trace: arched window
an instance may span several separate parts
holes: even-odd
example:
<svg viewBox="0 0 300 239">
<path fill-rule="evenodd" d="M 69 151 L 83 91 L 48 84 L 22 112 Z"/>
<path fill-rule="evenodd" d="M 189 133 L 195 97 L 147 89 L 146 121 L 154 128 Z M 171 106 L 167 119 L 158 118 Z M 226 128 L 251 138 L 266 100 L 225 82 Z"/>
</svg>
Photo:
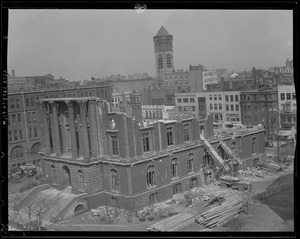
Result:
<svg viewBox="0 0 300 239">
<path fill-rule="evenodd" d="M 110 172 L 110 180 L 111 190 L 115 191 L 119 191 L 119 177 L 118 173 L 115 169 L 111 169 Z"/>
<path fill-rule="evenodd" d="M 155 169 L 154 165 L 151 165 L 147 168 L 146 173 L 146 177 L 147 185 L 148 187 L 152 187 L 155 186 Z"/>
<path fill-rule="evenodd" d="M 190 153 L 187 157 L 187 172 L 190 173 L 194 171 L 194 157 L 195 157 L 193 153 Z"/>
<path fill-rule="evenodd" d="M 31 106 L 35 106 L 35 98 L 33 97 L 31 97 Z"/>
<path fill-rule="evenodd" d="M 167 68 L 172 68 L 172 58 L 170 54 L 168 54 L 167 57 Z"/>
<path fill-rule="evenodd" d="M 252 151 L 252 154 L 257 153 L 257 151 L 256 146 L 257 148 L 256 138 L 254 138 L 256 137 L 252 138 L 251 143 L 252 148 L 251 146 Z"/>
<path fill-rule="evenodd" d="M 51 165 L 50 172 L 50 177 L 52 184 L 55 184 L 56 182 L 56 175 L 55 166 L 53 165 Z"/>
<path fill-rule="evenodd" d="M 178 160 L 177 158 L 173 158 L 171 161 L 171 177 L 174 178 L 178 177 Z"/>
<path fill-rule="evenodd" d="M 83 191 L 84 189 L 84 183 L 83 172 L 80 170 L 78 170 L 78 189 L 79 191 Z"/>
<path fill-rule="evenodd" d="M 156 192 L 149 195 L 149 204 L 151 205 L 156 203 L 159 202 L 159 196 L 158 192 Z"/>
<path fill-rule="evenodd" d="M 21 146 L 17 146 L 13 148 L 10 155 L 12 160 L 15 159 L 23 158 L 24 156 L 24 148 Z"/>
<path fill-rule="evenodd" d="M 163 69 L 163 59 L 162 55 L 158 55 L 158 69 Z"/>
<path fill-rule="evenodd" d="M 12 110 L 15 106 L 15 100 L 13 99 L 10 100 L 10 106 Z"/>
<path fill-rule="evenodd" d="M 36 143 L 32 146 L 31 151 L 32 156 L 39 155 L 38 152 L 39 152 L 41 147 L 41 143 L 38 142 Z"/>
</svg>

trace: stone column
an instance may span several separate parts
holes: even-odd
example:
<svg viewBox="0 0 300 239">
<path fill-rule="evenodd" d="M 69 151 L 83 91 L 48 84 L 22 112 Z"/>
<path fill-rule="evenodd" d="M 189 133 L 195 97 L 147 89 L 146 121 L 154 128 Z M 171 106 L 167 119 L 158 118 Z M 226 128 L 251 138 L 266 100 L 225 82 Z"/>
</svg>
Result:
<svg viewBox="0 0 300 239">
<path fill-rule="evenodd" d="M 64 114 L 62 112 L 59 117 L 61 133 L 62 143 L 61 141 L 62 145 L 62 152 L 64 155 L 67 151 L 68 144 L 67 143 L 67 135 L 66 122 L 66 118 Z"/>
<path fill-rule="evenodd" d="M 86 102 L 88 101 L 84 100 L 79 102 L 80 108 L 80 110 L 81 126 L 83 141 L 83 146 L 84 158 L 88 158 L 90 157 L 89 146 L 89 139 L 87 126 L 86 111 L 87 113 Z"/>
<path fill-rule="evenodd" d="M 68 114 L 69 128 L 70 132 L 72 156 L 74 157 L 78 157 L 77 147 L 76 136 L 75 121 L 74 116 L 74 112 L 73 103 L 70 101 L 65 101 L 68 107 Z"/>
<path fill-rule="evenodd" d="M 60 155 L 61 153 L 61 144 L 60 135 L 59 131 L 60 131 L 59 125 L 58 114 L 57 106 L 55 102 L 49 101 L 51 102 L 49 102 L 52 107 L 53 126 L 54 130 L 54 151 L 56 155 Z"/>
<path fill-rule="evenodd" d="M 94 101 L 89 101 L 88 107 L 89 107 L 88 113 L 89 113 L 88 115 L 90 127 L 90 139 L 92 155 L 90 156 L 95 157 L 99 156 L 99 151 L 98 144 L 99 146 L 98 137 L 98 131 L 96 117 L 96 102 Z"/>
<path fill-rule="evenodd" d="M 50 137 L 48 124 L 47 115 L 47 107 L 46 103 L 40 103 L 41 109 L 41 117 L 42 123 L 41 121 L 43 132 L 40 136 L 42 137 L 43 134 L 43 144 L 45 147 L 45 152 L 46 154 L 50 154 L 51 152 L 50 141 Z"/>
</svg>

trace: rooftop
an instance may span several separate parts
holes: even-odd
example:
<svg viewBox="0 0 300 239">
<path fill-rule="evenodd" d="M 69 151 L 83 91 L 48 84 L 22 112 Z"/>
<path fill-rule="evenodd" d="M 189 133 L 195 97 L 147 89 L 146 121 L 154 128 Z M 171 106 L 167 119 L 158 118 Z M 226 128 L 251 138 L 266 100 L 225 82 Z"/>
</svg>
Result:
<svg viewBox="0 0 300 239">
<path fill-rule="evenodd" d="M 156 35 L 157 36 L 170 36 L 170 35 L 164 27 L 165 26 L 161 26 L 161 27 Z"/>
</svg>

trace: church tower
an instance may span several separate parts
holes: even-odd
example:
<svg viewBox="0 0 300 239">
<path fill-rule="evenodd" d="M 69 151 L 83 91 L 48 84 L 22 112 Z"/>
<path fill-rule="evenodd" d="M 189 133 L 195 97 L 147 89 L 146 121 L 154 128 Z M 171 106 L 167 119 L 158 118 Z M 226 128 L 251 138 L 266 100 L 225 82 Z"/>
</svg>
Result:
<svg viewBox="0 0 300 239">
<path fill-rule="evenodd" d="M 163 74 L 171 73 L 175 72 L 174 66 L 173 49 L 173 36 L 168 33 L 166 29 L 162 26 L 161 27 L 158 32 L 153 38 L 154 42 L 155 57 L 156 67 L 156 76 L 158 77 Z"/>
</svg>

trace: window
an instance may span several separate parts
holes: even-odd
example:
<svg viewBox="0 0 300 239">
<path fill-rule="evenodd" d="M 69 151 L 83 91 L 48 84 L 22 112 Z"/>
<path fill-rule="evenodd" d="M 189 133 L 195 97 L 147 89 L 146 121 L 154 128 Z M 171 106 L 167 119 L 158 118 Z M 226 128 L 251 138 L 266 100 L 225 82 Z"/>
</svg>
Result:
<svg viewBox="0 0 300 239">
<path fill-rule="evenodd" d="M 248 115 L 248 122 L 250 125 L 251 121 L 251 117 L 252 116 Z"/>
<path fill-rule="evenodd" d="M 19 130 L 19 139 L 22 140 L 23 139 L 22 130 Z"/>
<path fill-rule="evenodd" d="M 292 122 L 292 118 L 291 117 L 287 117 L 287 122 Z"/>
<path fill-rule="evenodd" d="M 167 56 L 167 68 L 172 68 L 172 61 L 171 56 L 169 53 Z"/>
<path fill-rule="evenodd" d="M 8 131 L 8 139 L 10 143 L 12 140 L 12 136 L 11 131 Z"/>
<path fill-rule="evenodd" d="M 146 132 L 148 133 L 143 133 L 142 136 L 142 142 L 143 148 L 143 152 L 147 152 L 150 151 L 150 142 L 149 137 L 150 139 L 150 133 Z"/>
<path fill-rule="evenodd" d="M 111 135 L 112 149 L 112 155 L 119 155 L 118 148 L 118 140 L 117 135 Z"/>
<path fill-rule="evenodd" d="M 255 111 L 257 111 L 257 105 L 253 105 L 254 112 Z"/>
<path fill-rule="evenodd" d="M 178 177 L 178 160 L 177 158 L 173 158 L 171 161 L 171 177 L 174 178 Z"/>
<path fill-rule="evenodd" d="M 287 100 L 291 100 L 291 93 L 287 93 L 286 96 L 287 96 Z"/>
<path fill-rule="evenodd" d="M 235 95 L 235 101 L 238 102 L 238 95 Z"/>
<path fill-rule="evenodd" d="M 194 154 L 189 154 L 187 158 L 187 172 L 190 173 L 194 171 Z"/>
<path fill-rule="evenodd" d="M 250 101 L 251 100 L 251 96 L 247 96 L 247 101 Z"/>
<path fill-rule="evenodd" d="M 256 137 L 252 138 L 251 143 L 252 148 L 251 146 L 252 151 L 252 154 L 256 153 L 256 146 L 257 148 L 256 142 L 256 138 L 254 138 Z"/>
<path fill-rule="evenodd" d="M 34 130 L 34 136 L 35 138 L 39 136 L 38 135 L 37 127 L 35 127 Z"/>
<path fill-rule="evenodd" d="M 210 103 L 210 110 L 213 110 L 213 105 L 214 104 Z"/>
<path fill-rule="evenodd" d="M 222 110 L 222 104 L 219 104 L 219 110 Z"/>
<path fill-rule="evenodd" d="M 197 186 L 197 178 L 194 178 L 190 179 L 190 189 L 196 188 Z"/>
<path fill-rule="evenodd" d="M 230 95 L 230 102 L 233 102 L 233 95 Z"/>
<path fill-rule="evenodd" d="M 239 105 L 236 105 L 236 111 L 239 111 Z"/>
<path fill-rule="evenodd" d="M 18 99 L 16 99 L 16 108 L 20 108 L 20 100 Z"/>
<path fill-rule="evenodd" d="M 152 165 L 151 165 L 147 168 L 146 173 L 146 179 L 147 185 L 148 187 L 152 187 L 155 186 L 155 167 Z"/>
<path fill-rule="evenodd" d="M 30 105 L 29 98 L 26 98 L 26 106 L 29 107 Z"/>
<path fill-rule="evenodd" d="M 11 155 L 11 159 L 16 159 L 25 157 L 24 156 L 24 148 L 21 146 L 16 146 L 16 147 L 12 149 L 11 153 L 10 157 Z"/>
<path fill-rule="evenodd" d="M 41 144 L 42 143 L 38 142 L 34 144 L 31 149 L 31 155 L 34 156 L 38 156 L 39 154 L 39 152 L 41 148 Z"/>
<path fill-rule="evenodd" d="M 83 172 L 80 170 L 78 170 L 78 189 L 79 191 L 83 191 L 84 189 L 84 183 Z"/>
<path fill-rule="evenodd" d="M 188 98 L 183 98 L 183 103 L 188 103 L 189 102 Z"/>
<path fill-rule="evenodd" d="M 285 100 L 285 94 L 283 93 L 280 94 L 281 100 Z"/>
<path fill-rule="evenodd" d="M 251 109 L 251 105 L 248 105 L 248 111 L 252 110 Z"/>
<path fill-rule="evenodd" d="M 256 114 L 255 117 L 255 125 L 258 121 L 257 115 Z"/>
<path fill-rule="evenodd" d="M 31 97 L 31 106 L 35 106 L 35 98 L 33 97 Z"/>
<path fill-rule="evenodd" d="M 181 183 L 176 183 L 178 184 L 173 185 L 173 194 L 178 194 L 182 192 L 182 190 Z"/>
<path fill-rule="evenodd" d="M 178 106 L 178 111 L 181 112 L 182 110 L 182 106 Z"/>
<path fill-rule="evenodd" d="M 217 95 L 215 93 L 214 98 L 214 100 L 217 100 Z"/>
<path fill-rule="evenodd" d="M 149 204 L 151 205 L 156 203 L 159 202 L 159 196 L 158 192 L 156 192 L 149 195 Z"/>
<path fill-rule="evenodd" d="M 228 102 L 229 100 L 228 95 L 225 95 L 225 102 Z"/>
<path fill-rule="evenodd" d="M 29 128 L 29 137 L 30 139 L 33 138 L 32 132 L 32 128 Z"/>
<path fill-rule="evenodd" d="M 111 169 L 110 172 L 110 178 L 111 190 L 115 191 L 119 191 L 119 184 L 120 186 L 119 177 L 117 171 L 115 169 Z"/>
<path fill-rule="evenodd" d="M 13 131 L 14 135 L 14 141 L 17 141 L 18 139 L 17 130 L 15 130 Z"/>
<path fill-rule="evenodd" d="M 234 111 L 234 105 L 231 105 L 231 111 Z"/>
<path fill-rule="evenodd" d="M 18 122 L 19 123 L 21 123 L 21 114 L 19 113 L 17 114 Z"/>
<path fill-rule="evenodd" d="M 28 123 L 31 123 L 31 112 L 29 112 L 28 111 L 27 116 Z"/>
<path fill-rule="evenodd" d="M 212 100 L 212 95 L 209 95 L 209 100 Z"/>
<path fill-rule="evenodd" d="M 16 115 L 14 114 L 12 114 L 12 124 L 16 124 Z"/>
<path fill-rule="evenodd" d="M 177 98 L 177 103 L 182 103 L 182 99 L 181 98 Z"/>
<path fill-rule="evenodd" d="M 167 130 L 167 145 L 170 146 L 168 145 L 173 145 L 173 127 L 168 127 Z"/>
<path fill-rule="evenodd" d="M 192 110 L 193 112 L 196 111 L 196 107 L 194 106 L 192 106 Z"/>
<path fill-rule="evenodd" d="M 222 100 L 222 97 L 219 93 L 218 98 L 220 100 Z"/>
<path fill-rule="evenodd" d="M 194 98 L 190 98 L 190 102 L 193 103 L 195 103 L 195 99 Z"/>
<path fill-rule="evenodd" d="M 36 122 L 36 112 L 32 112 L 32 122 Z"/>
<path fill-rule="evenodd" d="M 160 55 L 158 55 L 158 69 L 163 69 L 163 57 Z"/>
<path fill-rule="evenodd" d="M 296 100 L 296 93 L 292 93 L 292 99 L 295 100 Z"/>
<path fill-rule="evenodd" d="M 11 99 L 10 102 L 10 106 L 12 110 L 15 106 L 15 102 L 14 99 Z"/>
<path fill-rule="evenodd" d="M 229 111 L 229 105 L 226 105 L 226 111 Z"/>
<path fill-rule="evenodd" d="M 185 142 L 190 140 L 190 125 L 188 124 L 184 124 L 183 126 L 184 140 Z"/>
</svg>

